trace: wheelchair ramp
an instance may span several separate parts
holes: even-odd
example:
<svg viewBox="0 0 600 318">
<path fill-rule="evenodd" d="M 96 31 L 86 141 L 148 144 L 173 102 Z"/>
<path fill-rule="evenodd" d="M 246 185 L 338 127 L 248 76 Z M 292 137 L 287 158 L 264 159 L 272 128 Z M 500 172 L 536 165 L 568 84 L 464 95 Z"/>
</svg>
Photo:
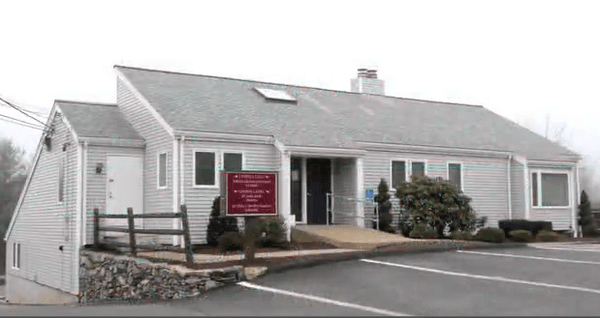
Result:
<svg viewBox="0 0 600 318">
<path fill-rule="evenodd" d="M 336 246 L 340 248 L 351 249 L 357 249 L 366 250 L 388 245 L 399 244 L 416 240 L 404 237 L 401 235 L 391 234 L 367 228 L 362 228 L 350 225 L 297 225 L 292 231 L 292 240 L 302 242 L 325 242 Z"/>
</svg>

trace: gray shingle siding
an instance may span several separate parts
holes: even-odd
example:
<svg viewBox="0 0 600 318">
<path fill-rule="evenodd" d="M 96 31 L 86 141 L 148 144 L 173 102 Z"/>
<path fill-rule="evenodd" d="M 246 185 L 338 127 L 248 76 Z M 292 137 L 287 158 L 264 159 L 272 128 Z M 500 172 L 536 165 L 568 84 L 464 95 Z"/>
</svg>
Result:
<svg viewBox="0 0 600 318">
<path fill-rule="evenodd" d="M 156 213 L 173 212 L 173 184 L 172 175 L 173 163 L 172 161 L 174 140 L 152 115 L 148 109 L 136 97 L 120 79 L 118 79 L 117 86 L 117 105 L 125 116 L 135 129 L 146 141 L 146 145 L 144 159 L 144 213 Z M 156 173 L 157 165 L 157 154 L 163 152 L 167 152 L 167 188 L 158 190 Z M 173 224 L 171 220 L 163 219 L 150 220 L 145 220 L 144 226 L 148 228 L 165 229 L 173 229 Z M 165 236 L 159 236 L 159 242 L 164 243 L 172 243 L 172 236 Z"/>
<path fill-rule="evenodd" d="M 52 141 L 51 151 L 47 151 L 45 145 L 41 151 L 37 166 L 32 175 L 28 190 L 22 204 L 9 239 L 7 243 L 7 295 L 10 299 L 11 274 L 16 276 L 67 292 L 71 292 L 78 289 L 78 283 L 73 275 L 75 265 L 78 260 L 77 249 L 75 245 L 77 200 L 76 194 L 78 169 L 77 164 L 77 145 L 65 125 L 59 117 L 54 118 L 55 131 Z M 58 168 L 59 161 L 63 155 L 62 147 L 64 143 L 70 143 L 65 154 L 67 163 L 64 170 L 65 184 L 64 204 L 58 204 L 58 181 L 59 177 Z M 21 243 L 21 270 L 12 270 L 12 244 L 15 242 Z M 63 251 L 58 250 L 63 245 Z"/>
</svg>

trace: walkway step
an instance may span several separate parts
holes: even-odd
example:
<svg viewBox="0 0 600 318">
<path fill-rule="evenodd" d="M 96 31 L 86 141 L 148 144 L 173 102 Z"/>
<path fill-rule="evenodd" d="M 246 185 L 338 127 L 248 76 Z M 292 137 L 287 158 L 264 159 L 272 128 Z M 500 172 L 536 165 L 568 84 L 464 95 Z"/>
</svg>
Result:
<svg viewBox="0 0 600 318">
<path fill-rule="evenodd" d="M 416 240 L 401 236 L 371 229 L 348 225 L 301 225 L 294 228 L 292 232 L 292 239 L 296 241 L 305 242 L 325 242 L 340 248 L 351 249 L 356 249 L 367 250 L 382 246 L 400 244 Z"/>
</svg>

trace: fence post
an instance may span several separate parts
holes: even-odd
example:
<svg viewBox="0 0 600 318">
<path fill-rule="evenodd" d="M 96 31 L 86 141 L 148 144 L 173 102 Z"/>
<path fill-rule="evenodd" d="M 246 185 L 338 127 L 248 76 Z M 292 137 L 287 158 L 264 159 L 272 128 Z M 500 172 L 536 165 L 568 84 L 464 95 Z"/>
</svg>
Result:
<svg viewBox="0 0 600 318">
<path fill-rule="evenodd" d="M 191 242 L 187 212 L 187 208 L 185 205 L 181 205 L 180 210 L 181 208 L 181 219 L 182 223 L 184 240 L 186 261 L 188 265 L 192 265 L 193 263 L 193 258 Z"/>
<path fill-rule="evenodd" d="M 94 228 L 93 232 L 94 238 L 94 249 L 96 249 L 96 251 L 99 247 L 99 210 L 98 208 L 94 208 L 93 212 L 94 214 Z"/>
<path fill-rule="evenodd" d="M 134 257 L 136 257 L 137 256 L 136 245 L 134 221 L 133 212 L 133 208 L 129 207 L 127 210 L 128 216 L 128 220 L 129 236 L 131 252 Z"/>
</svg>

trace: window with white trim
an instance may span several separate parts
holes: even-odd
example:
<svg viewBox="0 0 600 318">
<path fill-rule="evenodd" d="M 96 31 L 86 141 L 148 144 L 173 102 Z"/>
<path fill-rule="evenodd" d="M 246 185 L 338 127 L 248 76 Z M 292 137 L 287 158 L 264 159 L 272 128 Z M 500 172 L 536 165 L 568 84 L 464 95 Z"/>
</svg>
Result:
<svg viewBox="0 0 600 318">
<path fill-rule="evenodd" d="M 243 169 L 243 154 L 241 153 L 224 153 L 223 156 L 223 170 L 226 171 L 242 171 Z"/>
<path fill-rule="evenodd" d="M 194 186 L 215 186 L 217 173 L 216 172 L 216 153 L 212 151 L 194 151 Z"/>
<path fill-rule="evenodd" d="M 168 153 L 164 152 L 158 154 L 157 164 L 158 168 L 157 170 L 158 174 L 157 179 L 158 177 L 158 188 L 161 189 L 167 188 L 167 154 Z"/>
<path fill-rule="evenodd" d="M 406 161 L 402 160 L 393 160 L 391 163 L 391 188 L 395 188 L 399 184 L 407 181 L 407 173 L 406 168 L 407 166 Z"/>
<path fill-rule="evenodd" d="M 19 243 L 13 243 L 13 266 L 12 264 L 13 269 L 20 269 L 20 265 L 21 263 L 20 258 L 21 244 Z"/>
<path fill-rule="evenodd" d="M 390 179 L 392 188 L 395 188 L 399 183 L 411 181 L 413 176 L 426 176 L 426 160 L 399 160 L 391 160 L 391 174 Z"/>
<path fill-rule="evenodd" d="M 531 184 L 532 206 L 537 207 L 569 207 L 569 187 L 568 172 L 549 172 L 538 170 L 534 170 L 531 174 Z"/>
<path fill-rule="evenodd" d="M 447 167 L 448 169 L 448 179 L 450 183 L 454 185 L 461 191 L 463 191 L 462 169 L 462 164 L 460 163 L 448 163 Z"/>
</svg>

